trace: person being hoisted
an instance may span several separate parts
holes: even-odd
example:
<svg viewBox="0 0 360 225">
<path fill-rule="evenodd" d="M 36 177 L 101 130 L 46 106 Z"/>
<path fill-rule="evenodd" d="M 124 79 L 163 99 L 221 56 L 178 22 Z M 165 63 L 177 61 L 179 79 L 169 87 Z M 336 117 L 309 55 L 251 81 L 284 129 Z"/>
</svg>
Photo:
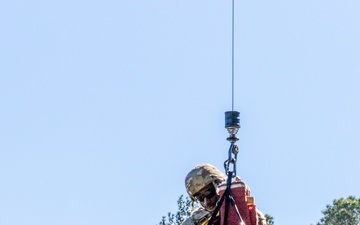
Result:
<svg viewBox="0 0 360 225">
<path fill-rule="evenodd" d="M 250 196 L 250 188 L 238 177 L 233 181 L 215 167 L 209 164 L 201 164 L 192 169 L 187 175 L 185 179 L 185 184 L 188 195 L 194 201 L 198 201 L 202 206 L 194 211 L 191 216 L 186 219 L 181 225 L 266 225 L 266 219 L 262 213 L 257 209 L 254 202 L 254 198 Z M 227 204 L 226 201 L 227 196 L 234 200 L 234 204 Z M 228 180 L 228 185 L 225 181 Z"/>
</svg>

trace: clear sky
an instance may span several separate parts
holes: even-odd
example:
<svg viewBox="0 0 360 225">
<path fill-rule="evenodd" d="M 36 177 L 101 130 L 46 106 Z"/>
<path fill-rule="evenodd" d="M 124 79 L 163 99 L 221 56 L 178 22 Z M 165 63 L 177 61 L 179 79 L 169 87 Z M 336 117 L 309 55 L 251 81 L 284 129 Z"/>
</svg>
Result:
<svg viewBox="0 0 360 225">
<path fill-rule="evenodd" d="M 176 212 L 176 201 L 180 195 L 185 194 L 184 177 L 196 164 L 210 163 L 222 170 L 228 151 L 227 132 L 224 126 L 224 112 L 231 109 L 231 1 L 187 0 L 100 0 L 79 1 L 75 0 L 1 0 L 0 8 L 0 224 L 7 225 L 156 225 L 168 211 Z M 322 211 L 333 199 L 353 195 L 360 197 L 359 161 L 360 133 L 360 2 L 355 0 L 300 0 L 235 1 L 235 109 L 241 112 L 238 173 L 249 185 L 261 211 L 274 216 L 276 225 L 309 225 L 318 221 Z"/>
</svg>

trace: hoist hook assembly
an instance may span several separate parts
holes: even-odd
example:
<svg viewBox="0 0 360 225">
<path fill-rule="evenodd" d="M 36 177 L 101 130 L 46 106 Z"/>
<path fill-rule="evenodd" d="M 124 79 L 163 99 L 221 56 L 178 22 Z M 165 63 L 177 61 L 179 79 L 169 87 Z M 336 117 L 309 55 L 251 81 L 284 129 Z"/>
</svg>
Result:
<svg viewBox="0 0 360 225">
<path fill-rule="evenodd" d="M 227 130 L 230 136 L 226 139 L 232 143 L 234 143 L 240 139 L 236 136 L 236 135 L 240 127 L 240 120 L 239 115 L 240 117 L 240 112 L 234 111 L 229 111 L 225 112 L 225 127 Z"/>
<path fill-rule="evenodd" d="M 236 135 L 240 127 L 240 113 L 236 111 L 229 111 L 225 112 L 225 127 L 230 135 L 227 139 L 231 144 L 228 153 L 228 158 L 224 163 L 224 165 L 225 171 L 229 178 L 230 179 L 234 178 L 236 175 L 236 165 L 238 149 L 237 145 L 235 144 L 239 139 Z M 234 170 L 230 170 L 230 166 L 232 163 L 233 169 Z"/>
</svg>

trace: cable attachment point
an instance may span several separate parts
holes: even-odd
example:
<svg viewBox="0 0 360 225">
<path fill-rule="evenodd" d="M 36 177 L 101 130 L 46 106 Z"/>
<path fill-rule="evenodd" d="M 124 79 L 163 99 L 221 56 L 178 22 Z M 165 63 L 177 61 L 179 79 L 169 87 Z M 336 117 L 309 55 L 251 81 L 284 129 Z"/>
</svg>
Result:
<svg viewBox="0 0 360 225">
<path fill-rule="evenodd" d="M 239 151 L 238 146 L 237 145 L 233 145 L 235 146 L 232 148 L 232 152 L 235 156 Z"/>
<path fill-rule="evenodd" d="M 225 113 L 225 127 L 230 135 L 230 136 L 226 139 L 232 143 L 234 143 L 240 139 L 236 136 L 236 135 L 240 127 L 240 120 L 239 115 L 240 117 L 240 112 L 234 111 L 228 111 L 226 112 Z"/>
</svg>

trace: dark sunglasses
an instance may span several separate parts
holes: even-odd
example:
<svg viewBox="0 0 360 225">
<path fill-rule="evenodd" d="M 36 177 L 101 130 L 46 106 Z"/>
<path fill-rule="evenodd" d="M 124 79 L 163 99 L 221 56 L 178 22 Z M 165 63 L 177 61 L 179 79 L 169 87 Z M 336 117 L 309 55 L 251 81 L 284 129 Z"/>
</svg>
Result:
<svg viewBox="0 0 360 225">
<path fill-rule="evenodd" d="M 211 188 L 209 189 L 202 194 L 200 195 L 195 196 L 197 200 L 200 200 L 198 201 L 203 202 L 205 198 L 208 198 L 209 199 L 215 196 L 216 194 L 216 192 L 214 188 Z"/>
</svg>

